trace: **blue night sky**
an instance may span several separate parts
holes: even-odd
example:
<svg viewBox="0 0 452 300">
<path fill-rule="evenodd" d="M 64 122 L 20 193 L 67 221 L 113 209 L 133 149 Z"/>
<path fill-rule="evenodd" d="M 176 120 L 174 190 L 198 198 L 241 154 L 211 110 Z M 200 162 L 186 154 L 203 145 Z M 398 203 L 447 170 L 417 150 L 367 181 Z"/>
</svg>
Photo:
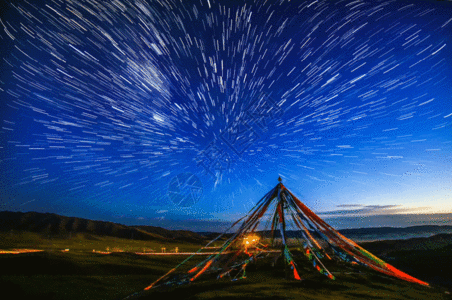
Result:
<svg viewBox="0 0 452 300">
<path fill-rule="evenodd" d="M 452 224 L 452 97 L 452 1 L 243 1 L 184 0 L 44 1 L 4 1 L 0 21 L 0 98 L 0 210 L 48 212 L 127 224 L 143 224 L 197 230 L 219 230 L 226 224 L 246 214 L 263 195 L 276 185 L 279 175 L 289 189 L 319 215 L 338 228 L 435 224 Z"/>
</svg>

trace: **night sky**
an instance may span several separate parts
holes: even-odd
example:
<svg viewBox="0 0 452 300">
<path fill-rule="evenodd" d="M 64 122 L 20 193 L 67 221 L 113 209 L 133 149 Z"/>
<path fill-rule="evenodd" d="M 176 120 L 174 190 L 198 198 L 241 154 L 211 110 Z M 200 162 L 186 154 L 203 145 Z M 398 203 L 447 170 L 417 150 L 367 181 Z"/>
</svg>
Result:
<svg viewBox="0 0 452 300">
<path fill-rule="evenodd" d="M 402 226 L 451 223 L 452 203 L 452 1 L 243 1 L 184 0 L 44 1 L 25 0 L 2 3 L 0 22 L 0 123 L 0 210 L 48 212 L 127 224 L 144 224 L 196 230 L 218 230 L 225 224 L 246 214 L 261 197 L 278 183 L 277 177 L 309 207 L 336 227 Z"/>
</svg>

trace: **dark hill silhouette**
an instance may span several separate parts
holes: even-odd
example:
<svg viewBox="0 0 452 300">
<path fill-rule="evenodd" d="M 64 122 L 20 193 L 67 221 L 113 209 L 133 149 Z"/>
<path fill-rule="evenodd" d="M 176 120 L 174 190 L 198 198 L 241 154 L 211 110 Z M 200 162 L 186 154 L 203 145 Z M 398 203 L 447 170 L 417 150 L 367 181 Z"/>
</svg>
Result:
<svg viewBox="0 0 452 300">
<path fill-rule="evenodd" d="M 185 231 L 172 231 L 158 227 L 146 226 L 128 226 L 111 222 L 97 221 L 74 217 L 68 217 L 50 213 L 26 212 L 28 213 L 4 211 L 0 213 L 0 231 L 6 232 L 17 231 L 27 231 L 41 234 L 45 237 L 66 238 L 81 233 L 87 238 L 95 239 L 95 236 L 107 236 L 128 239 L 144 240 L 163 241 L 168 242 L 172 241 L 183 242 L 201 242 L 205 241 L 205 237 L 193 232 Z"/>
<path fill-rule="evenodd" d="M 0 232 L 21 231 L 28 231 L 42 234 L 43 236 L 52 237 L 66 238 L 79 233 L 84 234 L 86 238 L 90 238 L 95 239 L 95 236 L 108 236 L 129 239 L 163 241 L 172 241 L 196 243 L 204 243 L 217 237 L 220 233 L 206 232 L 198 233 L 186 230 L 170 230 L 159 227 L 149 226 L 128 226 L 112 222 L 98 221 L 74 217 L 68 217 L 50 213 L 24 212 L 16 212 L 2 211 L 0 214 Z M 425 225 L 402 228 L 389 227 L 348 229 L 338 230 L 347 237 L 361 241 L 380 239 L 397 239 L 426 236 L 431 236 L 444 233 L 452 233 L 452 226 Z M 286 232 L 288 238 L 298 236 L 297 232 L 287 231 Z M 262 236 L 270 236 L 269 232 L 261 231 Z M 276 237 L 279 237 L 279 232 L 276 232 Z"/>
<path fill-rule="evenodd" d="M 379 253 L 379 255 L 391 256 L 394 252 L 405 251 L 429 251 L 441 249 L 452 249 L 452 234 L 444 234 L 439 234 L 426 238 L 421 237 L 417 238 L 412 238 L 404 240 L 390 240 L 371 242 L 362 243 L 361 245 L 367 250 L 371 252 Z"/>
<path fill-rule="evenodd" d="M 169 239 L 173 239 L 179 241 L 187 241 L 197 243 L 206 241 L 206 237 L 197 233 L 191 231 L 185 230 L 170 230 L 159 227 L 149 226 L 133 226 L 133 228 L 136 228 L 142 230 L 151 234 L 157 234 L 165 238 Z"/>
<path fill-rule="evenodd" d="M 345 229 L 339 230 L 342 234 L 347 235 L 362 235 L 381 234 L 379 235 L 395 234 L 399 235 L 406 234 L 433 234 L 448 233 L 448 232 L 452 233 L 452 226 L 446 225 L 441 226 L 437 225 L 423 225 L 421 226 L 415 226 L 399 228 L 397 227 L 387 227 L 369 228 L 349 229 Z"/>
<path fill-rule="evenodd" d="M 363 228 L 337 230 L 342 234 L 351 239 L 361 242 L 376 240 L 393 240 L 406 239 L 418 237 L 427 237 L 435 235 L 452 233 L 452 226 L 444 225 L 445 226 L 431 225 L 426 225 L 422 226 L 416 226 L 400 228 L 394 227 Z M 291 238 L 298 237 L 301 235 L 297 232 L 288 230 L 286 233 L 286 237 Z M 258 231 L 261 236 L 271 237 L 272 231 Z M 280 238 L 280 233 L 275 231 L 275 237 Z M 311 235 L 317 236 L 317 233 L 310 231 Z M 205 233 L 199 233 L 205 236 L 208 235 Z M 208 236 L 214 236 L 213 234 Z"/>
</svg>

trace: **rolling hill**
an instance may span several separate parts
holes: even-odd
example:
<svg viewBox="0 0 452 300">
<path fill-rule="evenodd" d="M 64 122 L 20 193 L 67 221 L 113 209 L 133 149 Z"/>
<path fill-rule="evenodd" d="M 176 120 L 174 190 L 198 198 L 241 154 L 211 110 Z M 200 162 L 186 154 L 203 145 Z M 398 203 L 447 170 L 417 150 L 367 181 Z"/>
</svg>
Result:
<svg viewBox="0 0 452 300">
<path fill-rule="evenodd" d="M 173 231 L 158 227 L 146 226 L 128 226 L 111 222 L 97 221 L 74 217 L 68 217 L 50 213 L 26 212 L 28 213 L 4 211 L 0 213 L 0 232 L 30 232 L 37 233 L 47 238 L 69 238 L 78 234 L 82 234 L 89 238 L 92 236 L 106 236 L 124 239 L 129 239 L 149 241 L 156 241 L 167 242 L 171 241 L 195 243 L 203 242 L 207 239 L 199 234 L 188 231 Z"/>
<path fill-rule="evenodd" d="M 2 211 L 0 214 L 0 232 L 8 232 L 21 231 L 38 233 L 45 237 L 66 238 L 78 234 L 84 234 L 88 239 L 90 235 L 99 236 L 104 236 L 149 241 L 159 241 L 166 242 L 171 241 L 195 243 L 201 244 L 217 237 L 220 233 L 206 232 L 194 232 L 186 230 L 169 230 L 164 228 L 152 226 L 128 226 L 112 222 L 96 221 L 82 218 L 61 216 L 53 213 L 24 212 L 18 212 Z M 428 237 L 439 234 L 448 233 L 452 233 L 452 226 L 425 225 L 402 228 L 387 227 L 348 229 L 339 230 L 339 232 L 350 238 L 360 242 L 379 240 L 393 240 L 406 239 L 420 237 Z M 292 237 L 297 236 L 296 232 L 286 231 L 287 237 Z M 262 236 L 269 235 L 269 232 L 261 231 Z"/>
</svg>

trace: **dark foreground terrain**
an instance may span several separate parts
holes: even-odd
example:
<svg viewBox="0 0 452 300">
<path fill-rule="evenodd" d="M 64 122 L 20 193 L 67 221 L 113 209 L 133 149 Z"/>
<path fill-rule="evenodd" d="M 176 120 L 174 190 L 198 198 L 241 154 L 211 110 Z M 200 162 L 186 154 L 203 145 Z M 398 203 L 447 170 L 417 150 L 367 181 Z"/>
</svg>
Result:
<svg viewBox="0 0 452 300">
<path fill-rule="evenodd" d="M 46 252 L 18 254 L 20 255 L 6 254 L 0 255 L 0 262 L 1 268 L 0 283 L 1 299 L 43 299 L 52 300 L 63 299 L 72 300 L 121 299 L 134 292 L 141 290 L 158 277 L 179 262 L 182 257 L 145 256 L 128 253 L 113 253 L 108 255 L 86 252 L 77 253 L 73 252 L 64 253 L 59 251 L 44 251 Z M 14 295 L 14 297 L 7 296 L 5 295 Z"/>
<path fill-rule="evenodd" d="M 129 300 L 162 299 L 168 297 L 168 299 L 266 299 L 345 299 L 443 299 L 451 299 L 445 290 L 440 288 L 429 288 L 394 280 L 373 274 L 354 272 L 334 272 L 338 277 L 334 282 L 323 276 L 316 276 L 312 274 L 303 274 L 303 281 L 287 280 L 271 271 L 257 271 L 249 272 L 247 279 L 232 282 L 228 280 L 207 281 L 178 287 L 158 288 L 148 291 L 144 291 L 128 298 Z"/>
<path fill-rule="evenodd" d="M 21 248 L 40 249 L 44 252 L 13 254 L 0 254 L 0 299 L 92 300 L 139 299 L 319 299 L 452 299 L 449 293 L 452 289 L 452 234 L 438 234 L 429 237 L 369 242 L 360 245 L 402 271 L 431 284 L 430 288 L 388 277 L 362 267 L 345 264 L 332 264 L 326 267 L 338 278 L 333 281 L 315 271 L 302 256 L 297 262 L 302 281 L 286 280 L 281 267 L 271 268 L 271 263 L 260 259 L 256 265 L 248 265 L 246 279 L 231 282 L 230 278 L 218 279 L 202 276 L 192 284 L 176 287 L 161 287 L 147 291 L 143 289 L 187 257 L 182 255 L 140 255 L 135 252 L 168 252 L 194 252 L 206 243 L 207 237 L 186 231 L 170 231 L 153 227 L 129 227 L 118 224 L 63 217 L 51 214 L 28 213 L 24 214 L 4 214 L 0 231 L 0 251 Z M 444 227 L 420 228 L 424 234 L 449 229 Z M 204 256 L 196 256 L 187 264 L 187 268 L 201 260 Z M 418 228 L 403 229 L 410 234 Z M 378 236 L 378 231 L 369 233 Z M 214 247 L 223 243 L 219 240 Z M 395 233 L 401 234 L 398 228 Z"/>
<path fill-rule="evenodd" d="M 108 255 L 79 250 L 64 252 L 54 249 L 48 249 L 44 252 L 0 255 L 0 289 L 3 295 L 15 295 L 11 299 L 59 299 L 76 300 L 129 299 L 325 299 L 452 299 L 449 293 L 452 289 L 452 235 L 439 235 L 434 237 L 399 241 L 383 241 L 364 244 L 364 246 L 396 267 L 420 279 L 432 283 L 430 288 L 381 275 L 362 267 L 334 264 L 328 267 L 337 278 L 334 282 L 318 273 L 306 262 L 299 262 L 299 271 L 303 281 L 285 280 L 282 268 L 273 268 L 263 260 L 257 265 L 247 268 L 247 278 L 232 282 L 228 279 L 217 280 L 208 276 L 200 278 L 192 284 L 177 287 L 162 287 L 143 292 L 142 289 L 186 258 L 182 256 L 145 256 L 124 252 L 112 253 Z M 202 257 L 195 257 L 191 263 L 195 263 Z"/>
<path fill-rule="evenodd" d="M 420 279 L 430 283 L 432 287 L 426 287 L 392 278 L 370 270 L 364 267 L 341 263 L 324 262 L 329 270 L 336 276 L 336 280 L 331 280 L 313 270 L 312 266 L 305 261 L 298 261 L 298 269 L 303 281 L 285 280 L 282 268 L 273 268 L 263 259 L 254 266 L 248 268 L 246 279 L 232 282 L 228 279 L 216 280 L 212 278 L 194 284 L 184 285 L 177 287 L 163 286 L 147 291 L 140 292 L 128 298 L 133 300 L 160 299 L 167 297 L 173 299 L 346 299 L 452 299 L 450 292 L 452 288 L 452 235 L 439 235 L 432 237 L 398 241 L 382 241 L 362 244 L 394 266 Z"/>
</svg>

